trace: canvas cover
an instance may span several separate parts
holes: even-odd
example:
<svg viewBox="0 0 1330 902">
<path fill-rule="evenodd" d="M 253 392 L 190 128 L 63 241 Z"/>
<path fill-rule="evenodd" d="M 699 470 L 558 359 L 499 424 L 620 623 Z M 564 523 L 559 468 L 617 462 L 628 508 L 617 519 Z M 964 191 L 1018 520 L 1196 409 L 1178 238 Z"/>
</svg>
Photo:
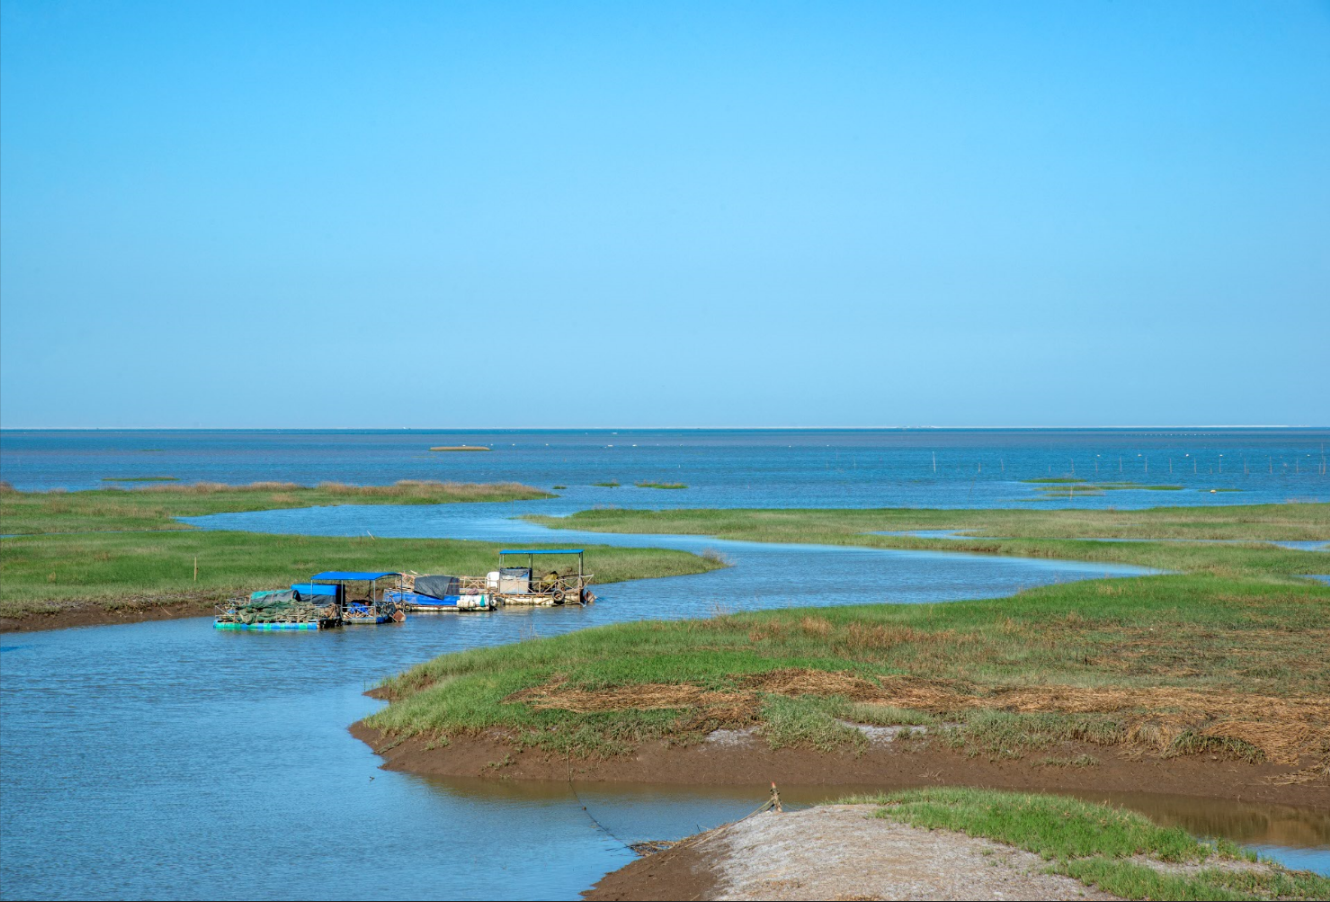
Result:
<svg viewBox="0 0 1330 902">
<path fill-rule="evenodd" d="M 459 594 L 459 587 L 458 578 L 454 576 L 438 575 L 429 575 L 427 576 L 416 576 L 414 584 L 414 591 L 418 594 L 440 598 Z"/>
<path fill-rule="evenodd" d="M 300 593 L 294 589 L 286 590 L 261 591 L 253 592 L 250 597 L 251 606 L 272 606 L 286 604 L 302 600 Z"/>
</svg>

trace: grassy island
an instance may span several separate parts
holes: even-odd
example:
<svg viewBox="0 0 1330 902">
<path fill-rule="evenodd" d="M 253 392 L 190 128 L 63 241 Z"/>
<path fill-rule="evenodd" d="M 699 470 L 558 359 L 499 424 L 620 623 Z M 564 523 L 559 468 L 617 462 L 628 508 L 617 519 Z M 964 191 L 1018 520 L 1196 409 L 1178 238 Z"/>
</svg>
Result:
<svg viewBox="0 0 1330 902">
<path fill-rule="evenodd" d="M 476 735 L 502 735 L 511 747 L 610 760 L 654 741 L 684 749 L 718 728 L 750 732 L 769 750 L 798 749 L 855 756 L 871 751 L 863 726 L 897 726 L 929 746 L 984 762 L 1022 762 L 1028 774 L 1097 772 L 1130 760 L 1159 763 L 1190 759 L 1272 768 L 1267 775 L 1330 801 L 1330 590 L 1303 574 L 1330 572 L 1330 555 L 1263 544 L 1262 539 L 1330 539 L 1330 504 L 1291 504 L 1250 507 L 1182 508 L 1124 512 L 1075 510 L 675 511 L 599 510 L 539 521 L 568 528 L 648 533 L 701 533 L 739 539 L 929 549 L 1129 563 L 1164 569 L 1160 575 L 1044 586 L 1002 599 L 911 605 L 884 604 L 732 614 L 701 620 L 618 624 L 555 638 L 443 656 L 410 670 L 381 687 L 393 703 L 365 723 L 383 735 L 428 737 L 436 745 Z M 920 529 L 964 530 L 974 538 L 934 539 L 876 533 Z"/>
<path fill-rule="evenodd" d="M 6 629 L 47 627 L 207 613 L 212 603 L 241 592 L 282 586 L 323 569 L 414 569 L 421 572 L 484 573 L 497 561 L 498 545 L 469 541 L 275 535 L 195 529 L 175 518 L 208 514 L 343 504 L 428 504 L 544 498 L 548 493 L 518 484 L 463 484 L 424 481 L 382 486 L 319 485 L 312 488 L 275 482 L 236 486 L 205 484 L 64 492 L 21 492 L 0 485 L 0 546 L 0 626 Z M 680 551 L 600 547 L 590 549 L 601 582 L 702 572 L 721 565 Z"/>
</svg>

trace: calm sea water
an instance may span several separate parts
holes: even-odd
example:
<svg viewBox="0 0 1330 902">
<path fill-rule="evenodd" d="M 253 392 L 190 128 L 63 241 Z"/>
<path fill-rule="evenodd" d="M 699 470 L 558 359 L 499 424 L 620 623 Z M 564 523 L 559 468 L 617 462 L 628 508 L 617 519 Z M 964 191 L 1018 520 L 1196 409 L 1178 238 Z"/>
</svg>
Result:
<svg viewBox="0 0 1330 902">
<path fill-rule="evenodd" d="M 435 479 L 482 482 L 512 479 L 545 488 L 563 484 L 597 503 L 627 506 L 756 507 L 1003 506 L 1031 503 L 1045 506 L 1128 507 L 1330 499 L 1330 479 L 1322 470 L 1330 429 L 1107 430 L 678 430 L 437 432 L 406 431 L 188 431 L 0 432 L 0 475 L 19 489 L 97 487 L 106 479 L 153 476 L 234 483 L 275 480 L 306 484 L 327 481 L 382 485 L 401 479 Z M 1100 496 L 1044 499 L 1024 480 L 1074 474 L 1080 478 L 1182 486 L 1179 491 L 1112 491 Z M 431 445 L 486 445 L 495 450 L 482 453 L 430 453 Z M 687 490 L 667 491 L 634 488 L 638 481 L 684 482 Z M 615 480 L 624 487 L 598 490 L 591 484 Z"/>
<path fill-rule="evenodd" d="M 541 485 L 569 484 L 561 498 L 520 504 L 423 507 L 343 507 L 197 518 L 200 526 L 276 532 L 474 537 L 504 540 L 611 543 L 718 549 L 736 564 L 716 573 L 603 587 L 603 602 L 587 608 L 412 617 L 405 625 L 288 635 L 218 633 L 203 619 L 0 637 L 0 896 L 7 898 L 176 897 L 243 898 L 569 898 L 633 857 L 621 841 L 676 838 L 745 814 L 764 799 L 764 784 L 725 788 L 512 784 L 501 781 L 425 779 L 377 770 L 379 759 L 345 730 L 379 705 L 361 693 L 378 680 L 440 653 L 641 618 L 703 616 L 715 611 L 856 603 L 907 603 L 1005 595 L 1025 587 L 1062 580 L 1131 575 L 1133 568 L 945 554 L 724 542 L 702 537 L 553 533 L 509 518 L 524 511 L 567 513 L 614 496 L 620 504 L 828 504 L 981 503 L 978 472 L 968 485 L 945 477 L 950 454 L 1000 447 L 1002 464 L 1031 471 L 1082 442 L 1126 441 L 1121 435 L 1056 434 L 1045 447 L 1024 434 L 955 434 L 931 476 L 931 451 L 909 434 L 822 433 L 779 434 L 656 433 L 661 443 L 638 456 L 601 434 L 545 433 L 556 453 L 535 438 L 489 454 L 428 455 L 420 445 L 481 441 L 477 435 L 367 434 L 4 433 L 3 477 L 20 487 L 97 485 L 104 475 L 176 475 L 183 479 L 390 482 L 398 478 L 515 479 Z M 1148 796 L 1119 800 L 1166 821 L 1268 847 L 1291 864 L 1330 872 L 1330 818 L 1294 808 L 1186 802 Z M 589 481 L 664 478 L 669 460 L 681 471 L 685 458 L 695 461 L 683 492 L 593 488 Z M 1315 438 L 1258 434 L 1205 439 L 1214 456 L 1238 448 L 1294 451 Z M 1325 480 L 1277 464 L 1263 492 L 1314 498 Z M 1169 502 L 1203 503 L 1259 498 L 1256 488 L 1237 496 L 1168 492 Z M 929 473 L 918 484 L 885 476 L 925 454 Z M 1026 488 L 1009 478 L 982 483 L 989 505 Z M 843 791 L 788 788 L 785 795 L 806 802 Z M 809 472 L 781 456 L 795 447 Z M 546 466 L 523 472 L 517 457 Z M 861 473 L 875 453 L 880 470 Z"/>
</svg>

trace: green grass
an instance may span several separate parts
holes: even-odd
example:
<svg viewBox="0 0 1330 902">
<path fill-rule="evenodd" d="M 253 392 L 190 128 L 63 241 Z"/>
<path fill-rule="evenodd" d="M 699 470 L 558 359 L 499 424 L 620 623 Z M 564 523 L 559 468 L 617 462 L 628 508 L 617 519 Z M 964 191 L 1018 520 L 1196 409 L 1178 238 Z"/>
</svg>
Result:
<svg viewBox="0 0 1330 902">
<path fill-rule="evenodd" d="M 931 788 L 848 798 L 843 803 L 876 805 L 875 816 L 929 830 L 947 830 L 990 839 L 1037 854 L 1047 860 L 1049 872 L 1070 876 L 1107 893 L 1130 899 L 1322 899 L 1330 897 L 1330 879 L 1303 872 L 1291 872 L 1269 861 L 1260 869 L 1224 870 L 1225 863 L 1253 861 L 1254 856 L 1225 841 L 1212 845 L 1198 841 L 1179 828 L 1157 826 L 1140 814 L 1063 797 L 959 788 Z M 1130 859 L 1139 856 L 1182 867 L 1161 871 Z"/>
<path fill-rule="evenodd" d="M 887 688 L 904 679 L 945 686 L 952 700 L 918 704 L 883 699 L 882 707 L 837 699 L 838 691 L 762 695 L 734 724 L 755 723 L 779 744 L 853 748 L 857 740 L 828 721 L 928 723 L 941 718 L 962 723 L 942 737 L 975 754 L 1014 759 L 1066 745 L 1149 744 L 1153 755 L 1222 752 L 1229 757 L 1251 757 L 1235 740 L 1200 736 L 1211 723 L 1207 717 L 1181 718 L 1181 735 L 1159 726 L 1180 718 L 1170 705 L 1135 701 L 1086 714 L 1057 708 L 1012 714 L 1002 693 L 1026 686 L 1144 693 L 1168 689 L 1247 696 L 1329 698 L 1330 587 L 1296 575 L 1325 569 L 1325 555 L 1261 545 L 1093 542 L 1065 536 L 1079 532 L 1189 538 L 1247 536 L 1316 538 L 1327 535 L 1327 505 L 1276 505 L 1202 510 L 1019 512 L 1007 511 L 593 511 L 551 523 L 579 528 L 718 534 L 724 537 L 963 550 L 1136 563 L 1173 571 L 1162 575 L 1049 585 L 1007 598 L 918 605 L 873 605 L 744 613 L 690 621 L 624 623 L 551 639 L 439 657 L 386 682 L 394 703 L 369 719 L 372 725 L 391 732 L 450 735 L 497 727 L 519 740 L 545 746 L 581 742 L 591 751 L 630 747 L 629 737 L 689 741 L 724 720 L 689 707 L 643 711 L 628 706 L 585 715 L 558 708 L 538 709 L 508 696 L 553 682 L 586 692 L 645 685 L 690 686 L 744 697 L 747 677 L 790 668 L 847 675 Z M 1027 530 L 1041 538 L 934 540 L 865 535 L 867 529 Z M 905 708 L 874 721 L 868 708 Z"/>
<path fill-rule="evenodd" d="M 111 609 L 125 605 L 164 604 L 187 599 L 220 600 L 235 594 L 285 586 L 323 570 L 414 570 L 424 573 L 482 574 L 495 567 L 500 545 L 474 541 L 268 535 L 241 532 L 192 530 L 154 533 L 136 532 L 81 535 L 48 535 L 0 539 L 0 616 L 15 617 L 56 610 L 74 603 L 95 602 Z M 719 566 L 687 552 L 588 545 L 585 558 L 598 583 L 705 572 Z M 194 580 L 194 562 L 198 560 L 198 580 Z"/>
<path fill-rule="evenodd" d="M 1094 767 L 1100 765 L 1100 759 L 1085 753 L 1074 757 L 1062 757 L 1050 756 L 1032 763 L 1037 767 L 1075 768 Z"/>
<path fill-rule="evenodd" d="M 848 703 L 840 714 L 843 719 L 856 723 L 874 726 L 933 726 L 939 723 L 938 718 L 926 712 L 917 711 L 890 705 L 870 703 Z"/>
<path fill-rule="evenodd" d="M 643 481 L 635 483 L 636 487 L 669 490 L 687 489 L 687 485 L 683 483 L 674 483 Z"/>
<path fill-rule="evenodd" d="M 429 481 L 404 481 L 388 486 L 355 486 L 329 482 L 312 487 L 273 482 L 234 486 L 211 483 L 187 485 L 153 485 L 135 489 L 109 488 L 84 491 L 19 492 L 0 483 L 0 533 L 30 534 L 149 529 L 184 530 L 192 528 L 174 518 L 222 513 L 347 504 L 433 504 L 476 501 L 510 501 L 553 497 L 548 492 L 515 483 L 487 484 L 449 483 Z"/>
<path fill-rule="evenodd" d="M 651 711 L 649 732 L 632 709 L 593 714 L 536 709 L 505 699 L 512 693 L 561 679 L 569 686 L 592 690 L 645 684 L 694 685 L 713 690 L 740 692 L 744 677 L 790 667 L 844 673 L 875 681 L 901 676 L 947 681 L 973 692 L 979 705 L 991 687 L 1062 685 L 1095 688 L 1176 688 L 1323 697 L 1330 693 L 1330 668 L 1323 653 L 1330 637 L 1325 615 L 1330 587 L 1285 585 L 1196 574 L 1051 585 L 1001 599 L 926 605 L 880 605 L 743 613 L 696 621 L 623 623 L 515 645 L 447 655 L 419 665 L 385 684 L 397 701 L 370 721 L 388 731 L 462 733 L 499 726 L 546 743 L 559 734 L 634 731 L 644 737 L 673 735 L 680 738 L 697 728 L 693 710 Z M 1128 709 L 1110 715 L 961 713 L 963 742 L 994 755 L 1006 748 L 1017 755 L 1064 741 L 1110 742 L 1124 735 L 1127 721 L 1158 712 Z M 916 718 L 948 712 L 929 710 L 916 713 Z"/>
<path fill-rule="evenodd" d="M 845 699 L 836 697 L 820 698 L 811 696 L 789 697 L 777 695 L 765 695 L 761 702 L 762 734 L 772 749 L 787 747 L 804 747 L 827 751 L 849 747 L 860 750 L 868 745 L 861 732 L 841 722 L 840 717 L 845 711 Z"/>
<path fill-rule="evenodd" d="M 620 487 L 620 483 L 616 480 L 614 481 L 608 481 L 592 483 L 593 486 L 598 487 Z"/>
<path fill-rule="evenodd" d="M 312 488 L 270 484 L 233 487 L 204 485 L 130 490 L 24 493 L 0 489 L 0 531 L 20 534 L 0 540 L 0 617 L 15 618 L 91 603 L 109 609 L 224 599 L 234 594 L 284 586 L 324 569 L 379 569 L 483 575 L 498 560 L 498 544 L 447 540 L 275 535 L 193 529 L 173 517 L 326 504 L 429 503 L 547 497 L 547 493 L 517 485 L 474 485 L 412 482 L 383 487 L 359 487 L 330 484 Z M 587 562 L 599 582 L 700 573 L 724 564 L 679 551 L 599 546 L 587 549 Z"/>
<path fill-rule="evenodd" d="M 1104 746 L 1123 744 L 1127 737 L 1126 718 L 1106 714 L 1020 713 L 981 709 L 969 713 L 963 728 L 955 733 L 956 744 L 966 746 L 973 754 L 984 753 L 995 759 L 1023 757 L 1027 751 L 1045 749 L 1065 742 L 1080 742 Z"/>
<path fill-rule="evenodd" d="M 1249 506 L 1158 508 L 1146 510 L 927 510 L 905 509 L 855 510 L 668 510 L 597 509 L 562 518 L 533 516 L 527 519 L 554 528 L 612 532 L 711 535 L 726 539 L 965 552 L 1131 564 L 1172 571 L 1205 572 L 1227 576 L 1261 576 L 1290 581 L 1299 573 L 1323 573 L 1327 564 L 1323 552 L 1295 551 L 1259 544 L 1263 540 L 1330 540 L 1330 504 L 1290 504 Z M 938 539 L 874 533 L 917 530 L 950 530 L 968 533 L 964 539 Z M 1251 540 L 1251 545 L 1185 544 L 1188 539 Z M 1107 543 L 1096 538 L 1169 539 L 1165 542 Z"/>
</svg>

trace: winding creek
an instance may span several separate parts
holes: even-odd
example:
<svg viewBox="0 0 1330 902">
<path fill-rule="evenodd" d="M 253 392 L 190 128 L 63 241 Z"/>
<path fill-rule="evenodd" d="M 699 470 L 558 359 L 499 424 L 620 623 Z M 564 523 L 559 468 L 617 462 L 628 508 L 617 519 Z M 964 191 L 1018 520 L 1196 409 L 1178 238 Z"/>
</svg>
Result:
<svg viewBox="0 0 1330 902">
<path fill-rule="evenodd" d="M 2 874 L 0 893 L 6 898 L 181 897 L 234 898 L 570 898 L 634 857 L 621 841 L 673 839 L 744 815 L 764 799 L 763 787 L 689 787 L 523 784 L 499 780 L 451 780 L 380 771 L 378 758 L 345 729 L 381 705 L 361 693 L 386 676 L 441 653 L 634 619 L 706 616 L 716 611 L 866 603 L 913 603 L 1002 596 L 1038 584 L 1149 572 L 1133 567 L 957 554 L 731 542 L 696 536 L 642 536 L 554 531 L 510 518 L 528 512 L 563 514 L 578 508 L 576 498 L 514 504 L 462 504 L 433 507 L 341 507 L 220 515 L 192 520 L 201 527 L 288 533 L 469 538 L 505 541 L 632 545 L 719 551 L 735 565 L 713 573 L 604 586 L 601 603 L 585 608 L 509 610 L 484 614 L 416 616 L 403 625 L 311 633 L 222 633 L 199 619 L 9 635 L 0 640 L 4 675 L 0 727 Z M 1292 865 L 1330 872 L 1330 815 L 1289 808 L 1138 796 L 1119 800 L 1170 823 L 1255 845 Z M 799 803 L 842 794 L 851 789 L 782 787 L 786 798 Z"/>
</svg>

